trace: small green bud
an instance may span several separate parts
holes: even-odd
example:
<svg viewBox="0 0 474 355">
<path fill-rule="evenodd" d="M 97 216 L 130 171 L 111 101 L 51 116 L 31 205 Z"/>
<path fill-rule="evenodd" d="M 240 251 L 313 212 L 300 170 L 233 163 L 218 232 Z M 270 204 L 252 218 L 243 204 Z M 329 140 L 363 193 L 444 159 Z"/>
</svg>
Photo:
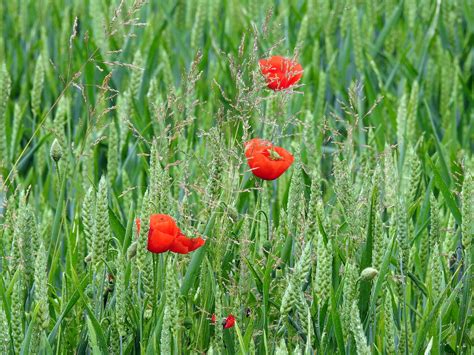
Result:
<svg viewBox="0 0 474 355">
<path fill-rule="evenodd" d="M 84 293 L 87 297 L 92 298 L 94 295 L 94 290 L 91 284 L 89 284 L 86 288 L 84 292 Z"/>
<path fill-rule="evenodd" d="M 136 255 L 137 251 L 137 246 L 138 242 L 136 241 L 134 241 L 129 247 L 127 250 L 127 253 L 128 259 L 132 259 Z"/>
<path fill-rule="evenodd" d="M 152 310 L 151 308 L 147 308 L 144 312 L 144 318 L 146 319 L 150 319 L 152 315 Z"/>
<path fill-rule="evenodd" d="M 268 255 L 269 254 L 272 248 L 272 246 L 271 242 L 267 241 L 266 240 L 263 244 L 263 253 L 264 251 L 265 255 Z"/>
<path fill-rule="evenodd" d="M 184 322 L 184 326 L 186 329 L 190 329 L 192 326 L 192 319 L 190 317 L 186 317 L 188 318 L 185 318 Z"/>
<path fill-rule="evenodd" d="M 369 281 L 375 278 L 378 274 L 379 273 L 377 269 L 371 267 L 367 267 L 362 271 L 360 276 L 362 280 Z"/>
<path fill-rule="evenodd" d="M 57 139 L 54 139 L 50 149 L 50 155 L 53 160 L 57 163 L 61 158 L 63 154 L 62 148 Z"/>
<path fill-rule="evenodd" d="M 239 216 L 239 215 L 237 211 L 234 207 L 230 206 L 229 207 L 227 210 L 228 216 L 230 220 L 231 218 L 232 223 L 234 223 L 238 220 Z"/>
</svg>

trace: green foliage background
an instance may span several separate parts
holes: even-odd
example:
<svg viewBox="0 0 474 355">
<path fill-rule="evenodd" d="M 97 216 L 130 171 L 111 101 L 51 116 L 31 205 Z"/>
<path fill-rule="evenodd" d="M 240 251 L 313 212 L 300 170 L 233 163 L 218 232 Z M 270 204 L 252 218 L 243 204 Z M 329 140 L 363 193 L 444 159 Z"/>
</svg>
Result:
<svg viewBox="0 0 474 355">
<path fill-rule="evenodd" d="M 225 1 L 55 0 L 0 1 L 0 271 L 0 353 L 7 353 L 297 353 L 423 353 L 470 353 L 474 341 L 472 303 L 474 83 L 474 4 L 472 0 Z M 146 251 L 146 224 L 137 240 L 134 218 L 162 212 L 173 216 L 186 235 L 207 237 L 205 246 L 188 255 L 151 254 Z M 296 159 L 289 171 L 273 183 L 256 179 L 250 172 L 243 156 L 243 143 L 254 136 L 268 139 L 292 152 Z M 303 80 L 292 91 L 272 92 L 266 89 L 257 60 L 272 55 L 294 57 L 304 68 Z M 231 312 L 236 318 L 236 327 L 223 330 L 220 323 Z M 211 324 L 211 314 L 217 314 L 217 324 Z"/>
</svg>

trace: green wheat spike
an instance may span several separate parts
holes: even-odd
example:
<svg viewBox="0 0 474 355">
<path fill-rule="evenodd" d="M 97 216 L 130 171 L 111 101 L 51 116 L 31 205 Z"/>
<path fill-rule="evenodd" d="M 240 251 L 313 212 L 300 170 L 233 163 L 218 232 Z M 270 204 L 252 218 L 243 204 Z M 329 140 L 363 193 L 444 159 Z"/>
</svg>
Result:
<svg viewBox="0 0 474 355">
<path fill-rule="evenodd" d="M 174 90 L 175 86 L 175 82 L 174 78 L 173 69 L 171 63 L 169 59 L 169 54 L 164 48 L 161 52 L 161 59 L 163 63 L 162 74 L 164 82 L 166 86 L 169 90 Z"/>
<path fill-rule="evenodd" d="M 421 17 L 424 22 L 427 23 L 429 22 L 431 15 L 434 3 L 430 0 L 422 0 L 420 6 Z"/>
<path fill-rule="evenodd" d="M 358 16 L 358 9 L 355 1 L 351 6 L 350 10 L 351 30 L 352 41 L 354 50 L 354 54 L 356 66 L 359 75 L 363 75 L 364 69 L 364 56 L 363 52 L 364 46 L 362 38 L 360 26 Z"/>
<path fill-rule="evenodd" d="M 309 238 L 313 238 L 319 236 L 318 232 L 319 228 L 318 219 L 322 219 L 323 214 L 324 216 L 324 208 L 322 198 L 321 189 L 320 187 L 321 185 L 319 169 L 315 168 L 311 177 L 311 185 L 309 206 L 308 210 L 308 214 L 307 233 Z"/>
<path fill-rule="evenodd" d="M 218 19 L 219 19 L 221 7 L 221 0 L 208 0 L 208 4 L 207 19 L 210 26 L 210 33 L 213 39 L 216 43 L 219 35 L 217 24 L 219 23 Z M 251 8 L 253 11 L 255 7 L 258 7 L 258 2 L 253 2 L 252 0 L 251 4 Z M 256 18 L 255 14 L 251 11 L 249 15 L 251 20 L 255 20 Z"/>
<path fill-rule="evenodd" d="M 29 34 L 30 27 L 29 24 L 29 20 L 30 16 L 28 16 L 29 11 L 28 10 L 28 2 L 22 2 L 14 9 L 17 11 L 18 15 L 17 22 L 18 20 L 18 26 L 19 28 L 17 33 L 22 37 L 25 41 L 29 39 L 30 35 Z"/>
<path fill-rule="evenodd" d="M 0 158 L 0 167 L 2 164 L 6 164 L 8 159 L 4 158 L 8 156 L 7 145 L 7 139 L 5 121 L 6 123 L 6 116 L 5 118 L 7 104 L 9 99 L 11 87 L 11 80 L 6 67 L 5 63 L 2 63 L 0 69 Z"/>
<path fill-rule="evenodd" d="M 14 107 L 13 123 L 11 132 L 10 151 L 9 150 L 10 156 L 10 160 L 13 161 L 16 154 L 17 145 L 17 141 L 19 137 L 18 136 L 21 125 L 22 127 L 23 117 L 23 111 L 18 103 L 16 103 Z"/>
<path fill-rule="evenodd" d="M 218 321 L 216 321 L 217 327 L 216 325 L 215 334 L 215 347 L 217 352 L 220 353 L 221 351 L 224 347 L 223 332 L 222 328 L 219 323 L 217 323 L 221 318 L 223 314 L 222 307 L 222 296 L 219 285 L 220 284 L 216 283 L 214 296 L 215 308 L 214 314 L 215 314 Z"/>
<path fill-rule="evenodd" d="M 401 270 L 404 275 L 408 269 L 410 252 L 408 229 L 408 219 L 406 207 L 404 203 L 400 199 L 396 209 L 396 219 L 397 235 L 397 239 L 399 247 L 401 262 L 402 260 Z"/>
<path fill-rule="evenodd" d="M 129 211 L 131 207 L 134 200 L 133 191 L 133 187 L 128 174 L 125 170 L 122 176 L 122 192 L 120 196 L 122 197 L 123 203 L 123 207 L 125 211 Z"/>
<path fill-rule="evenodd" d="M 326 96 L 327 80 L 326 81 L 327 76 L 325 72 L 321 70 L 319 73 L 319 77 L 317 94 L 316 99 L 316 106 L 314 111 L 314 115 L 316 119 L 316 122 L 320 122 L 323 120 L 324 116 L 324 111 L 326 103 L 326 99 L 325 101 Z"/>
<path fill-rule="evenodd" d="M 100 180 L 96 197 L 95 220 L 95 224 L 94 233 L 92 241 L 92 264 L 95 271 L 98 271 L 99 265 L 106 261 L 108 245 L 111 236 L 110 229 L 110 225 L 108 207 L 108 190 L 105 176 L 102 176 Z"/>
<path fill-rule="evenodd" d="M 373 0 L 365 0 L 365 4 L 366 14 L 363 19 L 363 33 L 367 33 L 366 39 L 367 38 L 371 39 L 373 35 L 374 27 L 374 25 L 377 19 L 376 14 L 376 10 L 377 2 Z"/>
<path fill-rule="evenodd" d="M 112 354 L 120 354 L 120 335 L 119 335 L 116 322 L 112 321 L 109 327 L 109 353 Z"/>
<path fill-rule="evenodd" d="M 139 91 L 141 87 L 142 82 L 143 72 L 145 62 L 140 51 L 136 51 L 133 61 L 132 66 L 132 71 L 130 79 L 130 86 L 131 94 L 132 98 L 138 99 Z"/>
<path fill-rule="evenodd" d="M 351 307 L 351 322 L 350 322 L 353 335 L 356 342 L 357 355 L 370 355 L 371 353 L 369 346 L 367 344 L 367 340 L 364 333 L 364 329 L 360 318 L 359 311 L 356 300 L 354 300 Z"/>
<path fill-rule="evenodd" d="M 329 292 L 331 287 L 332 271 L 332 250 L 331 246 L 328 240 L 328 244 L 325 243 L 323 238 L 320 234 L 318 237 L 317 254 L 317 260 L 314 283 L 315 291 L 319 299 L 319 303 L 322 307 L 327 301 L 329 296 Z"/>
<path fill-rule="evenodd" d="M 351 9 L 353 5 L 354 1 L 352 0 L 351 1 L 341 2 L 341 4 L 343 4 L 341 20 L 340 21 L 340 28 L 343 35 L 345 35 L 350 31 L 351 19 Z M 326 19 L 322 19 L 319 21 L 324 22 L 325 20 Z M 325 2 L 321 2 L 319 3 L 323 3 Z"/>
<path fill-rule="evenodd" d="M 3 227 L 2 243 L 6 257 L 12 257 L 12 244 L 14 240 L 15 221 L 16 211 L 16 205 L 15 196 L 11 195 L 8 199 L 6 206 L 6 212 L 4 212 Z M 11 267 L 10 262 L 7 263 L 8 267 L 6 268 L 10 269 L 10 272 L 15 271 Z"/>
<path fill-rule="evenodd" d="M 164 309 L 164 313 L 162 327 L 160 342 L 160 349 L 161 353 L 166 354 L 171 354 L 171 335 L 170 328 L 171 324 L 170 307 L 169 303 L 166 303 Z"/>
<path fill-rule="evenodd" d="M 118 172 L 119 164 L 119 151 L 118 153 L 119 145 L 119 137 L 115 123 L 112 121 L 109 126 L 108 144 L 107 157 L 107 170 L 108 174 L 107 174 L 110 186 L 114 187 Z"/>
<path fill-rule="evenodd" d="M 69 48 L 70 44 L 71 32 L 72 28 L 71 17 L 71 6 L 66 6 L 64 15 L 62 18 L 60 29 L 58 43 L 59 41 L 59 46 L 62 50 L 63 51 L 67 51 Z"/>
<path fill-rule="evenodd" d="M 376 270 L 380 270 L 385 252 L 386 241 L 383 229 L 383 225 L 381 213 L 378 210 L 374 210 L 374 215 L 373 239 L 372 264 Z"/>
<path fill-rule="evenodd" d="M 296 306 L 296 302 L 299 302 L 302 288 L 310 271 L 311 267 L 311 243 L 307 243 L 291 277 L 288 285 L 283 296 L 280 311 L 281 316 L 287 315 L 292 308 Z"/>
<path fill-rule="evenodd" d="M 93 245 L 93 241 L 95 237 L 96 219 L 96 213 L 95 215 L 96 207 L 96 195 L 94 190 L 92 186 L 90 186 L 83 201 L 81 214 L 81 218 L 84 229 L 84 233 L 86 241 L 86 249 L 87 247 L 86 255 L 89 255 L 89 259 L 92 257 Z"/>
<path fill-rule="evenodd" d="M 46 250 L 43 243 L 40 241 L 39 247 L 36 258 L 34 278 L 35 282 L 35 298 L 36 302 L 39 306 L 38 319 L 37 321 L 41 331 L 47 331 L 49 327 L 49 323 L 50 319 L 49 312 L 48 285 L 47 258 Z"/>
<path fill-rule="evenodd" d="M 447 50 L 440 49 L 441 53 L 440 54 L 440 71 L 441 69 L 440 80 L 441 85 L 440 92 L 440 96 L 439 112 L 441 117 L 441 121 L 444 128 L 447 128 L 451 121 L 450 116 L 451 118 L 451 109 L 450 105 L 452 92 L 453 88 L 453 63 Z"/>
<path fill-rule="evenodd" d="M 23 280 L 21 275 L 14 285 L 13 290 L 11 297 L 11 334 L 13 342 L 13 347 L 16 354 L 19 354 L 24 337 L 24 326 L 23 322 L 24 312 L 24 289 Z"/>
<path fill-rule="evenodd" d="M 33 84 L 31 92 L 31 106 L 33 114 L 37 117 L 41 117 L 41 99 L 43 91 L 44 85 L 44 76 L 45 76 L 43 64 L 43 59 L 41 53 L 36 61 L 36 64 L 34 72 L 33 80 Z"/>
<path fill-rule="evenodd" d="M 320 70 L 320 64 L 322 55 L 321 54 L 322 52 L 320 47 L 319 38 L 315 37 L 315 41 L 313 44 L 312 59 L 312 63 L 315 70 L 316 71 Z M 319 86 L 322 81 L 321 74 L 320 77 L 318 81 L 318 88 L 320 87 Z M 317 95 L 320 94 L 318 90 Z"/>
<path fill-rule="evenodd" d="M 419 93 L 419 85 L 416 80 L 413 84 L 410 94 L 410 96 L 407 107 L 407 124 L 406 131 L 407 141 L 413 143 L 417 141 L 416 132 L 417 113 L 418 109 Z"/>
<path fill-rule="evenodd" d="M 138 275 L 141 282 L 138 289 L 141 290 L 141 296 L 144 301 L 144 315 L 146 319 L 151 318 L 152 310 L 150 307 L 153 301 L 153 284 L 154 276 L 151 253 L 147 249 L 150 215 L 152 214 L 152 205 L 149 192 L 147 191 L 144 197 L 140 215 L 141 224 L 140 233 L 138 239 L 136 263 L 139 275 Z"/>
<path fill-rule="evenodd" d="M 410 172 L 411 172 L 409 180 L 409 187 L 407 193 L 407 201 L 411 204 L 415 203 L 417 195 L 417 190 L 422 178 L 422 169 L 420 159 L 415 151 L 411 154 L 411 158 L 409 162 L 410 168 Z"/>
<path fill-rule="evenodd" d="M 153 78 L 150 83 L 149 89 L 147 95 L 148 103 L 148 107 L 150 112 L 152 125 L 154 134 L 155 137 L 159 137 L 162 133 L 162 124 L 163 117 L 161 117 L 162 111 L 161 113 L 161 108 L 162 100 L 161 95 L 159 92 L 158 82 L 157 78 Z"/>
<path fill-rule="evenodd" d="M 430 251 L 431 253 L 435 252 L 434 245 L 440 241 L 440 214 L 438 202 L 433 193 L 430 197 Z"/>
<path fill-rule="evenodd" d="M 213 147 L 214 153 L 211 162 L 211 166 L 209 171 L 209 175 L 205 195 L 208 201 L 209 208 L 211 209 L 215 207 L 218 203 L 219 198 L 221 191 L 222 181 L 223 177 L 224 163 L 221 151 L 218 147 L 220 146 L 221 138 L 217 128 L 211 130 L 211 134 L 210 136 Z"/>
<path fill-rule="evenodd" d="M 299 31 L 298 30 L 298 35 L 295 47 L 296 48 L 300 50 L 304 50 L 305 48 L 304 46 L 308 33 L 309 22 L 308 15 L 305 15 L 302 20 L 301 23 Z"/>
<path fill-rule="evenodd" d="M 69 101 L 67 97 L 63 96 L 60 100 L 58 104 L 53 124 L 53 130 L 55 138 L 58 139 L 60 146 L 65 150 L 68 146 L 66 138 L 64 131 L 64 127 L 69 117 Z"/>
<path fill-rule="evenodd" d="M 416 0 L 406 0 L 404 3 L 404 16 L 406 16 L 408 27 L 409 29 L 413 31 L 415 27 L 415 24 L 417 12 L 417 4 Z"/>
<path fill-rule="evenodd" d="M 428 267 L 428 263 L 430 252 L 430 240 L 429 235 L 427 231 L 425 231 L 421 234 L 420 239 L 420 246 L 418 252 L 420 259 L 421 268 L 422 268 L 424 275 L 426 275 L 426 271 Z"/>
<path fill-rule="evenodd" d="M 299 160 L 299 154 L 296 154 L 296 162 L 293 175 L 291 179 L 288 201 L 287 209 L 288 213 L 288 218 L 290 225 L 290 231 L 294 237 L 296 234 L 298 223 L 302 221 L 301 216 L 305 209 L 304 204 L 303 191 L 304 185 L 301 164 Z"/>
<path fill-rule="evenodd" d="M 405 93 L 401 97 L 398 107 L 397 114 L 397 140 L 399 151 L 403 151 L 406 147 L 406 143 L 407 121 L 407 97 Z"/>
<path fill-rule="evenodd" d="M 474 181 L 472 169 L 470 166 L 466 166 L 466 170 L 461 195 L 462 207 L 462 222 L 461 224 L 462 242 L 465 252 L 465 253 L 469 253 L 471 249 L 471 245 L 473 241 L 474 231 Z"/>
<path fill-rule="evenodd" d="M 34 223 L 31 211 L 24 200 L 20 204 L 15 222 L 14 241 L 16 244 L 15 248 L 16 252 L 13 254 L 14 264 L 24 272 L 24 276 L 25 286 L 29 284 L 33 277 L 34 267 L 33 243 L 30 239 L 32 236 L 31 223 Z"/>
<path fill-rule="evenodd" d="M 116 303 L 115 304 L 115 320 L 118 334 L 122 339 L 126 336 L 128 327 L 127 326 L 127 309 L 128 303 L 126 277 L 125 273 L 126 269 L 126 260 L 124 255 L 120 253 L 117 259 L 117 270 L 115 286 Z"/>
<path fill-rule="evenodd" d="M 284 338 L 282 338 L 278 344 L 278 345 L 275 351 L 275 355 L 287 355 L 289 354 L 288 351 Z"/>
<path fill-rule="evenodd" d="M 204 30 L 205 18 L 205 12 L 207 5 L 207 0 L 198 0 L 195 14 L 193 16 L 193 26 L 191 31 L 191 35 L 190 44 L 191 52 L 194 56 L 200 46 Z"/>
<path fill-rule="evenodd" d="M 122 93 L 119 94 L 117 100 L 117 111 L 118 121 L 120 129 L 120 150 L 122 150 L 125 146 L 129 130 L 128 127 L 128 122 L 133 119 L 132 114 L 133 114 L 132 103 L 132 93 L 130 89 L 129 89 Z"/>
<path fill-rule="evenodd" d="M 344 268 L 343 300 L 343 304 L 342 315 L 341 319 L 345 337 L 348 338 L 350 333 L 352 312 L 352 305 L 354 301 L 357 301 L 357 287 L 356 289 L 358 274 L 354 261 L 348 260 Z"/>
<path fill-rule="evenodd" d="M 95 42 L 100 50 L 102 55 L 105 59 L 107 54 L 109 47 L 107 36 L 107 25 L 103 7 L 105 6 L 102 0 L 98 0 L 89 2 L 89 13 L 91 17 L 91 24 L 95 41 Z"/>
<path fill-rule="evenodd" d="M 441 260 L 437 241 L 433 246 L 433 251 L 430 256 L 429 267 L 429 282 L 431 294 L 431 298 L 434 305 L 437 302 L 442 293 L 443 289 L 443 285 L 444 273 L 443 275 Z"/>
<path fill-rule="evenodd" d="M 10 350 L 10 338 L 9 329 L 10 329 L 7 317 L 5 312 L 4 307 L 0 307 L 0 352 L 4 354 L 8 354 Z"/>
<path fill-rule="evenodd" d="M 385 44 L 385 48 L 387 53 L 389 54 L 393 53 L 394 50 L 396 46 L 396 42 L 397 38 L 396 35 L 397 29 L 394 25 L 391 31 L 387 37 L 386 35 Z M 384 11 L 385 21 L 387 21 L 391 17 L 395 10 L 397 5 L 397 1 L 395 0 L 388 0 L 384 2 Z"/>
<path fill-rule="evenodd" d="M 385 294 L 383 314 L 384 326 L 384 333 L 385 349 L 387 354 L 394 354 L 396 349 L 395 340 L 395 329 L 396 329 L 392 313 L 392 303 L 390 293 L 386 285 L 384 294 Z"/>
<path fill-rule="evenodd" d="M 162 170 L 159 159 L 158 147 L 158 143 L 156 139 L 154 139 L 152 145 L 150 153 L 150 169 L 149 174 L 150 178 L 149 183 L 149 196 L 151 203 L 155 205 L 157 208 L 161 205 L 160 201 L 164 196 L 164 188 L 163 183 L 161 178 L 162 174 Z"/>
</svg>

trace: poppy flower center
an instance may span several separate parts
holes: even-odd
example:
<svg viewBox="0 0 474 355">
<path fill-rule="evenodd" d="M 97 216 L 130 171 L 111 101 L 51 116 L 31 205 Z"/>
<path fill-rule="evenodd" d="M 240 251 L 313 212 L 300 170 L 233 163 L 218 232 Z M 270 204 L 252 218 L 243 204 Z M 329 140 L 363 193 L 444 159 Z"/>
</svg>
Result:
<svg viewBox="0 0 474 355">
<path fill-rule="evenodd" d="M 269 154 L 269 158 L 272 160 L 276 161 L 277 160 L 282 160 L 282 156 L 275 151 L 275 150 L 271 148 L 269 149 L 268 150 Z"/>
</svg>

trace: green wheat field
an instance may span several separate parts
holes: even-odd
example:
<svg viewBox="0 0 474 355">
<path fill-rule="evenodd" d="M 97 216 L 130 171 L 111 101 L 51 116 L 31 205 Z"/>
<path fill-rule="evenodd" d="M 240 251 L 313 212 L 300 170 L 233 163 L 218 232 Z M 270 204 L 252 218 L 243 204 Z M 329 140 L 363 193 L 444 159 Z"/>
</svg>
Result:
<svg viewBox="0 0 474 355">
<path fill-rule="evenodd" d="M 474 0 L 466 0 L 68 0 L 0 0 L 0 354 L 472 354 L 474 349 L 473 276 L 474 242 Z M 206 244 L 184 255 L 173 252 L 153 253 L 147 250 L 148 220 L 152 214 L 166 214 L 175 220 L 184 236 L 204 239 Z M 255 176 L 248 165 L 244 143 L 259 137 L 291 152 L 295 161 L 280 178 L 268 182 Z M 302 79 L 290 89 L 272 91 L 267 86 L 258 61 L 275 55 L 291 58 L 303 67 Z M 141 220 L 141 231 L 137 233 L 136 219 Z"/>
</svg>

